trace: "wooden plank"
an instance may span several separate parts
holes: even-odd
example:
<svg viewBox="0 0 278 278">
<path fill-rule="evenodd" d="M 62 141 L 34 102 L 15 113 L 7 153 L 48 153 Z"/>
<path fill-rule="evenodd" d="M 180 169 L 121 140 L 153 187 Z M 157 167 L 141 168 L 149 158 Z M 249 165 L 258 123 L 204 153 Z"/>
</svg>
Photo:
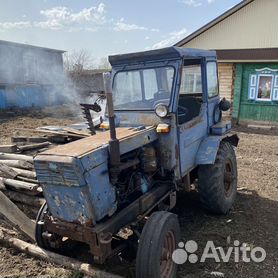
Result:
<svg viewBox="0 0 278 278">
<path fill-rule="evenodd" d="M 78 260 L 68 257 L 46 250 L 40 248 L 34 245 L 21 240 L 16 238 L 5 237 L 3 233 L 0 228 L 0 240 L 1 244 L 11 247 L 35 257 L 49 262 L 58 264 L 62 266 L 85 274 L 95 278 L 123 278 L 121 276 L 103 271 L 93 267 L 92 265 L 78 261 Z"/>
<path fill-rule="evenodd" d="M 20 128 L 15 128 L 16 130 L 25 131 L 36 133 L 43 133 L 57 135 L 73 137 L 78 138 L 83 138 L 87 136 L 81 135 L 79 135 L 66 132 L 60 132 L 47 130 L 39 129 Z"/>
<path fill-rule="evenodd" d="M 41 155 L 59 155 L 78 156 L 98 148 L 109 142 L 110 138 L 110 131 L 106 131 L 104 132 L 100 132 L 95 135 L 73 142 L 63 145 L 58 146 L 40 154 Z M 139 134 L 143 134 L 155 128 L 153 127 L 147 127 L 143 130 L 136 130 L 128 128 L 121 127 L 116 128 L 117 137 L 120 142 L 127 139 Z"/>
<path fill-rule="evenodd" d="M 9 190 L 5 190 L 4 193 L 8 198 L 15 202 L 20 203 L 38 208 L 42 206 L 44 204 L 45 200 L 46 199 L 34 196 L 31 196 L 21 193 Z"/>
<path fill-rule="evenodd" d="M 18 146 L 18 150 L 20 151 L 24 151 L 38 149 L 44 148 L 49 146 L 50 145 L 52 144 L 49 142 L 42 142 L 44 143 L 40 143 L 32 144 L 28 145 Z"/>
<path fill-rule="evenodd" d="M 31 171 L 22 169 L 14 168 L 10 168 L 18 174 L 16 175 L 18 175 L 29 178 L 34 179 L 36 179 L 36 173 L 35 171 Z"/>
<path fill-rule="evenodd" d="M 37 195 L 39 194 L 41 190 L 37 190 L 39 189 L 39 186 L 36 184 L 29 183 L 21 181 L 10 179 L 0 177 L 0 181 L 1 181 L 7 186 L 13 189 L 14 190 L 19 191 L 23 191 L 27 193 L 25 194 L 32 195 Z"/>
<path fill-rule="evenodd" d="M 13 153 L 17 151 L 17 145 L 13 144 L 11 145 L 0 145 L 0 152 L 11 153 Z"/>
<path fill-rule="evenodd" d="M 16 178 L 16 179 L 24 181 L 30 183 L 39 184 L 38 180 L 33 179 L 18 175 Z"/>
<path fill-rule="evenodd" d="M 48 141 L 48 138 L 46 137 L 34 137 L 18 136 L 12 136 L 11 139 L 12 142 L 15 143 L 42 143 Z"/>
<path fill-rule="evenodd" d="M 0 160 L 0 163 L 2 163 L 8 166 L 16 168 L 24 169 L 28 170 L 32 170 L 34 168 L 32 164 L 28 162 L 20 160 Z"/>
<path fill-rule="evenodd" d="M 12 168 L 2 163 L 0 163 L 0 173 L 4 174 L 5 176 L 5 177 L 14 179 L 18 174 L 18 172 L 17 172 Z"/>
<path fill-rule="evenodd" d="M 1 191 L 6 190 L 6 187 L 3 181 L 3 180 L 0 179 L 0 190 L 3 190 Z"/>
<path fill-rule="evenodd" d="M 33 163 L 33 158 L 34 157 L 25 155 L 17 154 L 13 154 L 0 152 L 0 159 L 3 160 L 21 160 L 26 161 L 32 163 Z"/>
<path fill-rule="evenodd" d="M 35 223 L 24 214 L 5 194 L 0 191 L 0 212 L 11 224 L 22 232 L 30 239 L 34 242 L 35 242 Z"/>
<path fill-rule="evenodd" d="M 61 128 L 67 132 L 79 135 L 87 136 L 85 137 L 91 136 L 91 134 L 87 132 L 74 129 L 75 128 L 65 127 Z"/>
</svg>

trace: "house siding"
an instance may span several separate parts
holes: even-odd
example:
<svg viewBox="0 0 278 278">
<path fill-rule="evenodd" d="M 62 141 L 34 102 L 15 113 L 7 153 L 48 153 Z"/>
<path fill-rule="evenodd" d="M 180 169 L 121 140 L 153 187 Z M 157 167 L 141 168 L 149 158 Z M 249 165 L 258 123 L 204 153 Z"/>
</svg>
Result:
<svg viewBox="0 0 278 278">
<path fill-rule="evenodd" d="M 249 79 L 251 74 L 256 74 L 256 69 L 266 68 L 265 67 L 273 69 L 278 69 L 278 63 L 255 63 L 251 64 L 236 64 L 236 73 L 234 89 L 234 96 L 233 117 L 238 121 L 245 120 L 249 120 L 269 122 L 278 122 L 278 105 L 277 101 L 269 101 L 265 102 L 253 100 L 248 100 L 249 83 Z"/>
<path fill-rule="evenodd" d="M 224 49 L 240 49 L 273 48 L 278 48 L 278 0 L 255 0 L 224 20 L 215 25 L 183 45 L 181 47 L 201 48 L 217 50 Z"/>
</svg>

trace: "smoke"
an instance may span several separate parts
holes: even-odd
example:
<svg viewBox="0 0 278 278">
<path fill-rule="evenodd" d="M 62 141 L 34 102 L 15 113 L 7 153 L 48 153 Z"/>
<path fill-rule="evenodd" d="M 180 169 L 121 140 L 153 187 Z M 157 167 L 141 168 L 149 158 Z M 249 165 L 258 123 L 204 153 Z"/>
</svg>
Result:
<svg viewBox="0 0 278 278">
<path fill-rule="evenodd" d="M 98 70 L 87 67 L 89 59 L 87 55 L 81 55 L 83 60 L 77 62 L 73 60 L 69 69 L 68 59 L 63 60 L 63 52 L 25 45 L 9 43 L 0 44 L 0 54 L 1 58 L 0 69 L 0 103 L 1 101 L 1 95 L 4 96 L 5 102 L 0 108 L 5 108 L 18 107 L 22 108 L 35 107 L 47 108 L 48 112 L 52 110 L 48 108 L 53 107 L 53 116 L 55 116 L 56 110 L 62 105 L 66 106 L 77 119 L 83 119 L 80 103 L 87 103 L 92 104 L 98 99 L 100 94 L 103 93 L 103 83 L 102 74 L 103 70 Z M 102 109 L 100 114 L 93 113 L 94 116 L 104 115 L 105 101 L 99 101 Z"/>
<path fill-rule="evenodd" d="M 62 52 L 54 51 L 36 47 L 6 42 L 0 42 L 0 56 L 1 60 L 0 67 L 0 107 L 5 109 L 14 108 L 43 107 L 48 107 L 66 104 L 72 106 L 78 105 L 78 93 L 72 85 L 71 81 L 65 73 L 63 69 L 63 61 Z"/>
</svg>

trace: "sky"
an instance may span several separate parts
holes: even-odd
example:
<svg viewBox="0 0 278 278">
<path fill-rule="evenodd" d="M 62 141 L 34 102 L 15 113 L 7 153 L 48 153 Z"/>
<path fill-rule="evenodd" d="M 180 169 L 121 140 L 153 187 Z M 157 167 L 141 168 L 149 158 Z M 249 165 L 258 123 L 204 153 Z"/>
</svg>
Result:
<svg viewBox="0 0 278 278">
<path fill-rule="evenodd" d="M 116 54 L 160 48 L 172 45 L 240 2 L 242 0 L 99 0 L 8 0 L 0 0 L 0 39 L 64 50 L 70 52 L 84 49 L 90 52 L 92 56 L 97 58 L 106 57 L 111 54 Z"/>
</svg>

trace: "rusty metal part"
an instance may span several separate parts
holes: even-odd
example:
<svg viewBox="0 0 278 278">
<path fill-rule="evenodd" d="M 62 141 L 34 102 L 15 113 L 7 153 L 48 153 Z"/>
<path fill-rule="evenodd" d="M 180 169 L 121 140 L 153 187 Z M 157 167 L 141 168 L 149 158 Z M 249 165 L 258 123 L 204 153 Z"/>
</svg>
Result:
<svg viewBox="0 0 278 278">
<path fill-rule="evenodd" d="M 45 215 L 45 225 L 48 232 L 70 238 L 70 239 L 86 243 L 90 246 L 91 253 L 94 255 L 96 262 L 101 264 L 105 262 L 106 259 L 117 252 L 120 247 L 116 249 L 112 249 L 111 240 L 112 242 L 112 235 L 115 235 L 121 229 L 131 224 L 141 221 L 143 216 L 150 212 L 158 203 L 163 201 L 171 192 L 169 189 L 169 185 L 162 185 L 156 187 L 136 200 L 124 209 L 122 210 L 106 221 L 98 224 L 95 227 L 62 221 L 49 215 Z"/>
<path fill-rule="evenodd" d="M 111 183 L 114 184 L 117 182 L 120 171 L 117 171 L 118 166 L 119 168 L 120 162 L 120 151 L 119 140 L 118 140 L 116 135 L 115 118 L 113 104 L 112 89 L 111 74 L 109 73 L 103 73 L 103 76 L 104 86 L 107 102 L 107 107 L 109 123 L 110 137 L 109 143 L 110 155 L 110 167 L 112 168 L 111 175 Z"/>
<path fill-rule="evenodd" d="M 163 246 L 160 259 L 160 277 L 171 277 L 173 273 L 174 266 L 174 262 L 172 259 L 172 255 L 176 247 L 176 242 L 174 234 L 172 231 L 168 231 L 164 240 Z"/>
<path fill-rule="evenodd" d="M 164 185 L 158 186 L 154 188 L 147 193 L 143 195 L 128 206 L 115 215 L 110 219 L 103 223 L 97 225 L 92 229 L 98 234 L 101 232 L 110 232 L 113 234 L 117 233 L 120 229 L 124 227 L 133 222 L 138 222 L 138 216 L 143 214 L 153 207 L 153 205 L 160 201 L 164 198 L 164 196 L 169 194 L 169 190 L 171 190 L 168 185 Z"/>
<path fill-rule="evenodd" d="M 181 189 L 185 190 L 186 192 L 190 192 L 191 188 L 190 174 L 187 174 L 182 178 L 181 183 Z"/>
<path fill-rule="evenodd" d="M 140 163 L 139 159 L 135 158 L 137 159 L 130 160 L 126 162 L 120 164 L 119 167 L 119 171 L 121 171 L 135 166 L 139 164 Z"/>
<path fill-rule="evenodd" d="M 142 169 L 144 173 L 152 173 L 156 171 L 158 167 L 157 162 L 157 157 L 155 148 L 152 146 L 147 146 L 142 149 L 141 161 L 142 163 Z"/>
<path fill-rule="evenodd" d="M 90 246 L 91 253 L 92 253 L 96 262 L 100 264 L 104 263 L 107 257 L 111 255 L 112 251 L 111 245 L 112 237 L 110 233 L 101 233 L 97 234 L 93 232 L 92 227 L 87 226 L 73 223 L 65 222 L 47 215 L 45 217 L 45 224 L 47 228 L 48 232 L 54 233 L 62 236 L 67 237 L 73 240 L 86 243 Z"/>
<path fill-rule="evenodd" d="M 41 153 L 40 155 L 57 155 L 61 156 L 64 155 L 74 157 L 78 157 L 83 155 L 103 146 L 103 145 L 108 144 L 110 138 L 109 131 L 100 132 L 93 136 L 87 137 L 71 143 L 63 145 L 58 146 Z M 116 129 L 118 138 L 120 143 L 124 141 L 126 145 L 135 137 L 140 139 L 140 135 L 144 136 L 142 140 L 149 137 L 153 137 L 155 133 L 155 127 L 146 127 L 146 129 L 137 131 L 135 130 L 131 130 L 125 127 L 119 127 Z M 130 147 L 131 146 L 125 146 L 125 149 Z M 141 140 L 140 143 L 141 145 Z"/>
<path fill-rule="evenodd" d="M 101 111 L 98 108 L 99 105 L 97 104 L 80 104 L 82 108 L 83 112 L 82 110 L 84 116 L 87 121 L 87 122 L 91 135 L 95 135 L 96 133 L 95 127 L 93 121 L 91 114 L 91 110 L 99 112 Z"/>
</svg>

